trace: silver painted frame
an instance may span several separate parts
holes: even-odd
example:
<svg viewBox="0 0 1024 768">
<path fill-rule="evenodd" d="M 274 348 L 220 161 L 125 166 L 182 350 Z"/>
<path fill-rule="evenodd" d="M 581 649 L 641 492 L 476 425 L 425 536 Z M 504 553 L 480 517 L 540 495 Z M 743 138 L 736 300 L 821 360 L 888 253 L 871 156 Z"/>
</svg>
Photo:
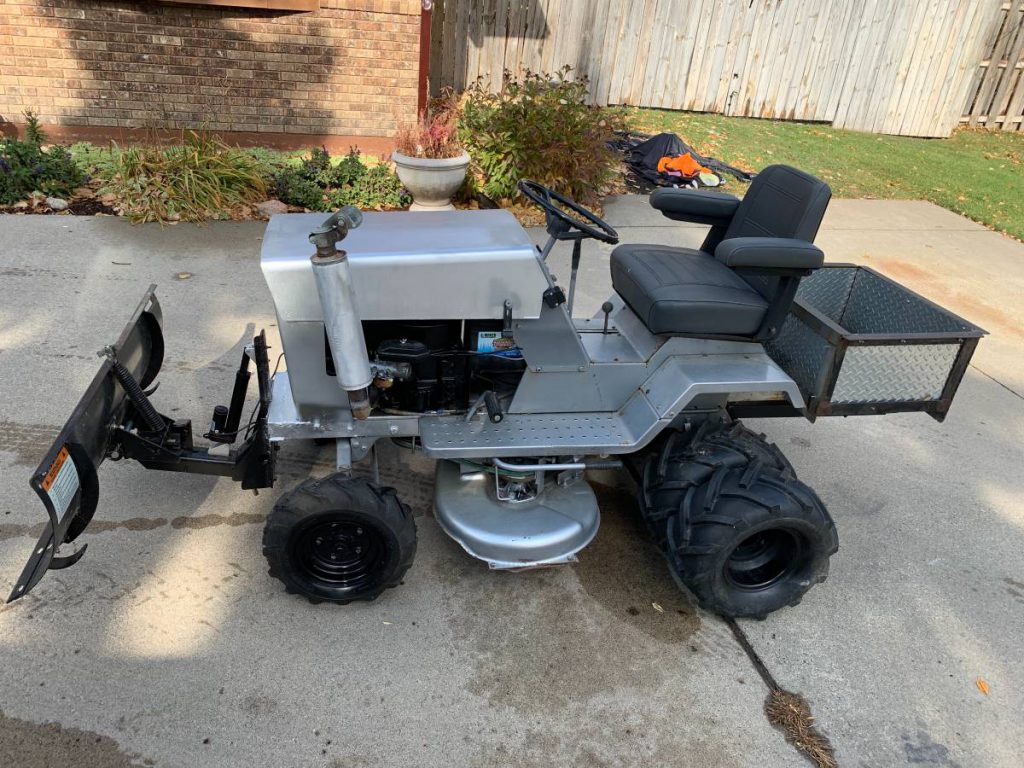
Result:
<svg viewBox="0 0 1024 768">
<path fill-rule="evenodd" d="M 437 414 L 354 418 L 333 377 L 327 376 L 323 314 L 298 236 L 317 218 L 303 213 L 274 217 L 268 227 L 261 262 L 275 302 L 287 368 L 274 376 L 269 421 L 271 440 L 337 438 L 339 467 L 346 468 L 366 454 L 380 437 L 419 437 L 424 453 L 438 459 L 627 454 L 644 448 L 667 426 L 691 412 L 727 407 L 730 402 L 777 402 L 799 411 L 806 407 L 797 384 L 770 358 L 759 343 L 681 338 L 652 334 L 621 298 L 613 294 L 607 329 L 602 315 L 573 321 L 564 305 L 550 306 L 541 295 L 555 285 L 541 253 L 507 211 L 464 211 L 422 214 L 370 214 L 346 241 L 361 319 L 501 319 L 506 299 L 512 303 L 512 332 L 527 367 L 502 423 L 493 425 L 482 412 L 473 416 Z"/>
</svg>

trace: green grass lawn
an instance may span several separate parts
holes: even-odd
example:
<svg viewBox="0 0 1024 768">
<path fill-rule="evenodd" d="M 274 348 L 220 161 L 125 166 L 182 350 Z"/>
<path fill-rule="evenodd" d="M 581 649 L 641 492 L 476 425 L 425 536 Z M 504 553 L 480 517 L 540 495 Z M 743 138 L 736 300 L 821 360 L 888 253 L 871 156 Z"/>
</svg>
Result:
<svg viewBox="0 0 1024 768">
<path fill-rule="evenodd" d="M 1024 241 L 1024 133 L 959 129 L 950 139 L 923 139 L 878 135 L 830 128 L 826 125 L 794 123 L 648 109 L 630 109 L 629 113 L 636 128 L 646 132 L 672 131 L 678 134 L 698 151 L 750 171 L 775 163 L 793 164 L 828 181 L 836 197 L 925 199 Z"/>
</svg>

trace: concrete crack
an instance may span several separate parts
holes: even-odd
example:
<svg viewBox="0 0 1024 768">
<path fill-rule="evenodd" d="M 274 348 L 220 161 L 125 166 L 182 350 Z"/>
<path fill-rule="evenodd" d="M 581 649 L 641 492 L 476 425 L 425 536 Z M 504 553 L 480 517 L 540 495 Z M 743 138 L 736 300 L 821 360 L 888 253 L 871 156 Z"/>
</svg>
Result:
<svg viewBox="0 0 1024 768">
<path fill-rule="evenodd" d="M 983 375 L 1018 398 L 1024 400 L 1024 395 L 1023 395 L 983 370 L 972 364 L 970 367 Z"/>
<path fill-rule="evenodd" d="M 816 728 L 809 704 L 802 695 L 785 690 L 780 686 L 750 642 L 745 633 L 733 618 L 723 618 L 738 643 L 769 690 L 764 707 L 766 716 L 771 724 L 782 731 L 787 741 L 819 768 L 838 768 L 834 750 L 827 737 Z"/>
</svg>

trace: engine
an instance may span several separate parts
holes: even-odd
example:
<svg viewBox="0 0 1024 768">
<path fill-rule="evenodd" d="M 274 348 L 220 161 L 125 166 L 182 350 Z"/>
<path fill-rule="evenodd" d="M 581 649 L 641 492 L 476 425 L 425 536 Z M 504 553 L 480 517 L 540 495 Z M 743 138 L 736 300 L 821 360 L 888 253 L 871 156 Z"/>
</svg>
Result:
<svg viewBox="0 0 1024 768">
<path fill-rule="evenodd" d="M 486 392 L 493 392 L 505 408 L 509 405 L 525 368 L 525 362 L 511 338 L 504 334 L 502 320 L 440 320 L 436 321 L 363 321 L 363 328 L 373 380 L 370 392 L 374 410 L 384 413 L 441 413 L 465 411 L 474 400 Z M 325 341 L 328 375 L 335 375 L 330 346 Z"/>
</svg>

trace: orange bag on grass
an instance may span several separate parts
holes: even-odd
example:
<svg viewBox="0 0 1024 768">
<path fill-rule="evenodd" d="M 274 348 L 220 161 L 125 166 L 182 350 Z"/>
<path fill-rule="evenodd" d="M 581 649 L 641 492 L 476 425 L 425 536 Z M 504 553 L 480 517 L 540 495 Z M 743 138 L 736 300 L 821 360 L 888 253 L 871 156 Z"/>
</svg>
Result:
<svg viewBox="0 0 1024 768">
<path fill-rule="evenodd" d="M 689 152 L 684 154 L 673 156 L 665 156 L 660 159 L 658 163 L 658 170 L 660 173 L 673 174 L 678 174 L 687 179 L 691 179 L 695 178 L 702 173 L 710 173 L 709 169 L 699 164 Z"/>
</svg>

